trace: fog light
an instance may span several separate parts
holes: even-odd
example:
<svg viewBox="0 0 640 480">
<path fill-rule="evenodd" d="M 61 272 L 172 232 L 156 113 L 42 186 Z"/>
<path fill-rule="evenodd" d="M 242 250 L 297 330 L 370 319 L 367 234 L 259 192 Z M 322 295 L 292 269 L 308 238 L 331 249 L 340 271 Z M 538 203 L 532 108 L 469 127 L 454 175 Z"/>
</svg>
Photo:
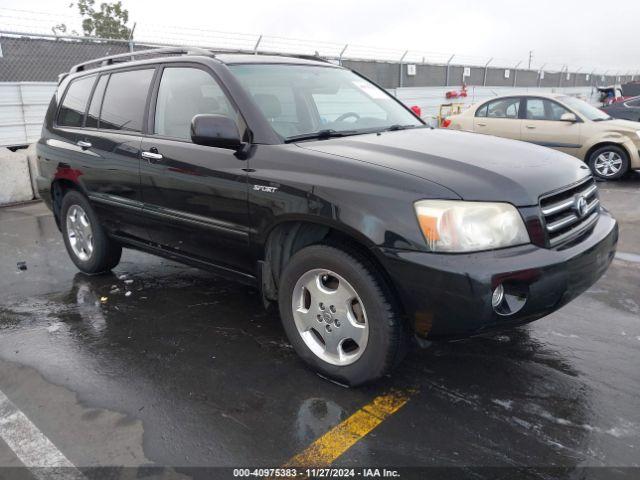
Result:
<svg viewBox="0 0 640 480">
<path fill-rule="evenodd" d="M 504 288 L 502 284 L 499 284 L 495 289 L 492 294 L 492 306 L 494 309 L 500 306 L 502 303 L 504 299 Z"/>
</svg>

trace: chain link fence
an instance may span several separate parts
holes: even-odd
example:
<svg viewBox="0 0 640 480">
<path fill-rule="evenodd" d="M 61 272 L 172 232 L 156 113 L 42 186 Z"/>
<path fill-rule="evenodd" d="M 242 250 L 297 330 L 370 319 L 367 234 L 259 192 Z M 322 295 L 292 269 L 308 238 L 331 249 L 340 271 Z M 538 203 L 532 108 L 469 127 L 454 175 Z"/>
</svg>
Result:
<svg viewBox="0 0 640 480">
<path fill-rule="evenodd" d="M 0 81 L 55 81 L 58 74 L 68 71 L 75 64 L 97 57 L 161 46 L 197 46 L 215 51 L 235 51 L 253 53 L 274 53 L 300 55 L 315 55 L 341 63 L 360 71 L 387 88 L 430 86 L 466 85 L 507 87 L 511 86 L 561 88 L 612 84 L 633 81 L 640 77 L 637 71 L 621 71 L 600 69 L 595 66 L 582 65 L 570 68 L 564 63 L 542 62 L 523 68 L 529 63 L 524 60 L 467 56 L 459 54 L 423 51 L 419 46 L 405 49 L 368 46 L 266 35 L 216 31 L 203 26 L 158 25 L 139 21 L 134 26 L 134 37 L 133 41 L 100 39 L 79 36 L 75 32 L 80 31 L 80 17 L 76 14 L 61 15 L 47 12 L 0 8 Z M 66 24 L 68 33 L 61 35 L 54 34 L 52 26 Z"/>
<path fill-rule="evenodd" d="M 188 45 L 203 47 L 215 52 L 269 53 L 318 56 L 344 65 L 362 73 L 386 88 L 462 85 L 513 87 L 541 87 L 554 88 L 581 87 L 630 82 L 640 77 L 630 72 L 624 75 L 596 74 L 578 70 L 574 72 L 563 70 L 559 71 L 518 69 L 486 65 L 482 66 L 466 66 L 456 64 L 452 61 L 444 63 L 413 62 L 405 57 L 402 61 L 379 58 L 368 59 L 346 55 L 345 46 L 339 51 L 335 49 L 313 49 L 300 44 L 295 48 L 287 43 L 278 44 L 271 39 L 258 38 L 249 49 L 244 38 L 233 43 Z M 58 75 L 68 71 L 73 65 L 99 57 L 160 47 L 185 45 L 185 43 L 168 43 L 101 39 L 88 37 L 62 36 L 33 33 L 22 33 L 0 30 L 0 82 L 46 82 L 57 81 Z"/>
</svg>

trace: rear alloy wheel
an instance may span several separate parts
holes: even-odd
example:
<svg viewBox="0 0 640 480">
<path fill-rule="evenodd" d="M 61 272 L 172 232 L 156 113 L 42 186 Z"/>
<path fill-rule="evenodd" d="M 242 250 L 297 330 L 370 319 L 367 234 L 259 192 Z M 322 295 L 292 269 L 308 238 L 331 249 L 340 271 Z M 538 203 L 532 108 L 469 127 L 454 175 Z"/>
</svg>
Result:
<svg viewBox="0 0 640 480">
<path fill-rule="evenodd" d="M 349 248 L 342 249 L 327 245 L 313 245 L 298 251 L 286 266 L 282 274 L 279 290 L 280 313 L 286 333 L 295 350 L 304 361 L 321 374 L 342 383 L 354 386 L 375 380 L 385 374 L 400 361 L 404 353 L 406 337 L 404 325 L 388 287 L 371 262 L 357 251 Z"/>
<path fill-rule="evenodd" d="M 85 261 L 89 260 L 94 250 L 94 242 L 92 228 L 90 222 L 86 213 L 80 205 L 73 205 L 67 210 L 66 221 L 66 228 L 69 244 L 73 252 L 80 260 Z"/>
<path fill-rule="evenodd" d="M 629 161 L 627 153 L 620 147 L 609 145 L 598 149 L 592 153 L 589 159 L 589 166 L 596 177 L 606 180 L 615 180 L 619 179 L 625 175 L 629 168 Z"/>
<path fill-rule="evenodd" d="M 60 224 L 67 250 L 73 262 L 84 273 L 93 274 L 106 272 L 112 269 L 119 263 L 122 252 L 122 247 L 108 236 L 100 224 L 96 215 L 86 197 L 77 191 L 73 190 L 66 193 L 63 198 L 61 207 Z"/>
</svg>

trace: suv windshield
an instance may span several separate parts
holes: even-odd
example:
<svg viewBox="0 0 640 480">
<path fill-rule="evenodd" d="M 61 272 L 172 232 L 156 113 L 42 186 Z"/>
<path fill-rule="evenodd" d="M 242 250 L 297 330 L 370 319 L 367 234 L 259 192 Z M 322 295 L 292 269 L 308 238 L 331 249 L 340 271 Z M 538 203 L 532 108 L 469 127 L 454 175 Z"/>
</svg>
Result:
<svg viewBox="0 0 640 480">
<path fill-rule="evenodd" d="M 272 64 L 230 65 L 231 70 L 253 98 L 276 132 L 286 140 L 320 137 L 342 136 L 375 131 L 416 127 L 424 125 L 415 116 L 397 102 L 386 92 L 350 71 L 338 68 L 318 66 Z"/>
<path fill-rule="evenodd" d="M 581 115 L 592 121 L 599 121 L 612 119 L 610 116 L 601 110 L 589 104 L 584 101 L 574 97 L 565 96 L 559 99 L 566 105 Z"/>
</svg>

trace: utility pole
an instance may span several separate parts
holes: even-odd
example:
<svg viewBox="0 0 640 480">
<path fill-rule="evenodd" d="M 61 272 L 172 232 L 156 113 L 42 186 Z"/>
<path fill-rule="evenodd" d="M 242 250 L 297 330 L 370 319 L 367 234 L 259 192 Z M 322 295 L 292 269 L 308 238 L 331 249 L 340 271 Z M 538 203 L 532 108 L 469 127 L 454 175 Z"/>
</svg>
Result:
<svg viewBox="0 0 640 480">
<path fill-rule="evenodd" d="M 533 50 L 530 50 L 529 52 L 528 69 L 528 70 L 532 70 L 531 69 L 533 54 Z"/>
</svg>

